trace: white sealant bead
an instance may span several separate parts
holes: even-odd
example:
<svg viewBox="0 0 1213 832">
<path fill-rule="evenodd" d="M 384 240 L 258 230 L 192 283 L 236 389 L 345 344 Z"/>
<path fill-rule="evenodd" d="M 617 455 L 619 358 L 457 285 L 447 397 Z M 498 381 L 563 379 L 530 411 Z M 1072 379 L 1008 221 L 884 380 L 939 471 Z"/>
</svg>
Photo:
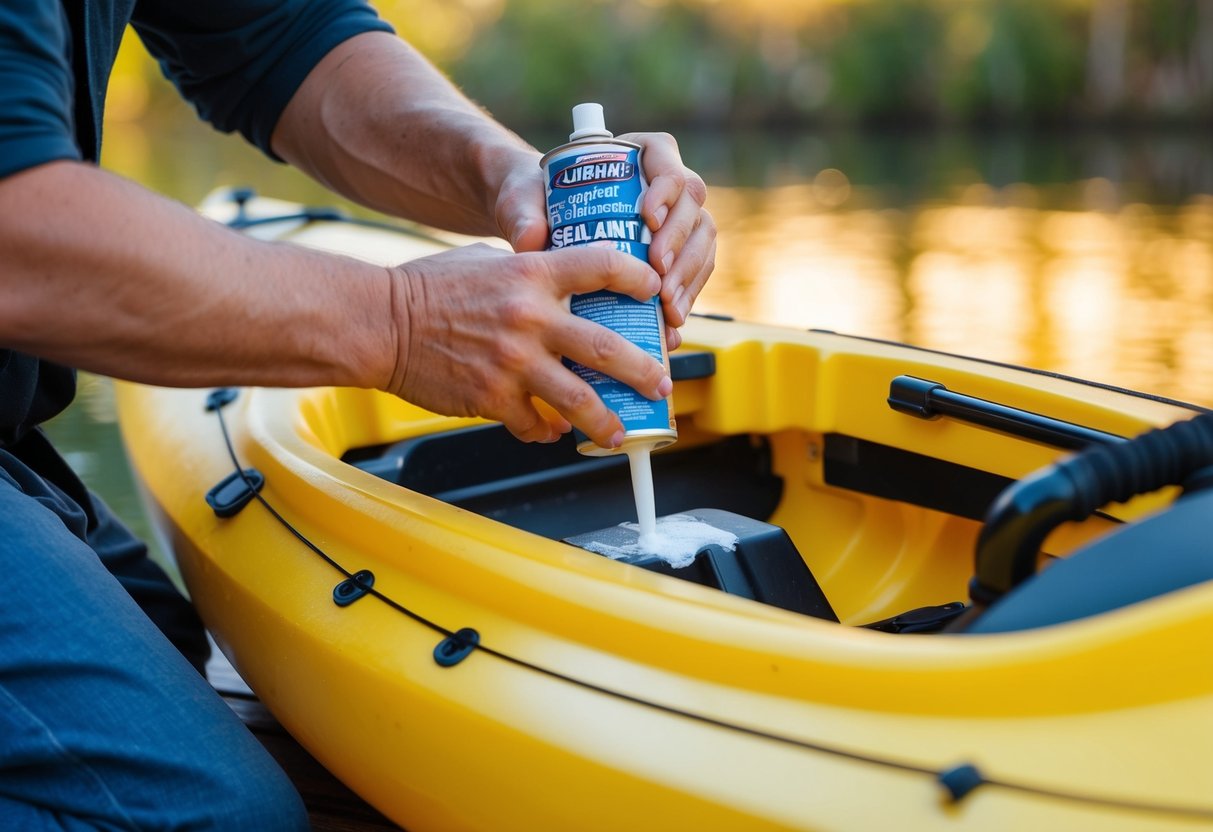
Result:
<svg viewBox="0 0 1213 832">
<path fill-rule="evenodd" d="M 583 138 L 597 136 L 612 138 L 613 134 L 606 129 L 602 104 L 594 103 L 583 103 L 572 107 L 573 131 L 569 136 L 569 141 L 577 141 Z"/>
<path fill-rule="evenodd" d="M 715 544 L 731 551 L 735 550 L 739 540 L 735 534 L 715 527 L 690 515 L 674 514 L 657 519 L 656 533 L 649 541 L 641 541 L 638 523 L 621 523 L 620 527 L 637 534 L 637 541 L 619 545 L 595 541 L 584 545 L 587 550 L 615 559 L 640 554 L 657 556 L 675 568 L 682 568 L 692 563 L 699 551 L 709 544 Z"/>
</svg>

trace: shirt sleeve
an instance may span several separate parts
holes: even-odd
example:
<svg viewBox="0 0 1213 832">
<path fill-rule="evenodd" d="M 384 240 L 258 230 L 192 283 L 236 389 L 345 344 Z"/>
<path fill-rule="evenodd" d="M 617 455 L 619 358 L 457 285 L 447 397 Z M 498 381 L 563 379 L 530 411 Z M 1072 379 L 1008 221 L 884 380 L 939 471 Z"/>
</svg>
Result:
<svg viewBox="0 0 1213 832">
<path fill-rule="evenodd" d="M 176 0 L 139 0 L 131 22 L 148 49 L 157 58 L 165 74 L 194 105 L 201 116 L 223 132 L 237 131 L 272 158 L 277 159 L 270 146 L 271 135 L 283 110 L 308 73 L 331 49 L 353 36 L 366 31 L 394 31 L 369 5 L 359 0 L 219 0 L 201 3 Z"/>
<path fill-rule="evenodd" d="M 5 0 L 0 6 L 0 178 L 43 163 L 60 159 L 78 160 L 83 157 L 75 141 L 73 123 L 73 79 L 69 62 L 70 44 L 66 20 L 60 3 L 41 0 Z"/>
</svg>

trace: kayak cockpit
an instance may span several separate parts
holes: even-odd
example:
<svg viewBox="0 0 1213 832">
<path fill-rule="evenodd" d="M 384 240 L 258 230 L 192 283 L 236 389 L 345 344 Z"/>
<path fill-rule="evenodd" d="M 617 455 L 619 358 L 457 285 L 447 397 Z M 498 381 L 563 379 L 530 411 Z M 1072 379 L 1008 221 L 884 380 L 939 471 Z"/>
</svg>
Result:
<svg viewBox="0 0 1213 832">
<path fill-rule="evenodd" d="M 938 632 L 964 611 L 982 519 L 995 501 L 1017 478 L 998 471 L 999 465 L 974 466 L 894 442 L 841 430 L 718 433 L 699 429 L 694 413 L 680 416 L 684 434 L 677 445 L 653 456 L 658 516 L 687 515 L 736 532 L 737 547 L 703 546 L 690 563 L 676 565 L 642 552 L 609 555 L 625 563 L 817 618 L 892 632 Z M 496 424 L 465 424 L 442 430 L 421 430 L 396 441 L 362 445 L 344 451 L 343 461 L 405 488 L 515 528 L 605 555 L 620 534 L 621 522 L 635 517 L 626 458 L 580 456 L 570 435 L 551 445 L 523 445 Z M 1051 445 L 1062 449 L 1125 441 L 1116 434 L 952 393 L 945 386 L 898 374 L 891 382 L 888 411 L 935 420 L 927 406 L 984 427 L 1033 449 Z M 1058 590 L 1036 589 L 973 631 L 996 632 L 1060 622 L 1116 607 L 1118 592 L 1086 591 L 1081 585 L 1067 591 L 1088 596 L 1086 602 L 1067 604 Z M 1122 519 L 1094 511 L 1033 550 L 1032 572 L 1038 557 L 1052 563 L 1120 525 Z M 682 385 L 710 383 L 716 367 L 713 353 L 676 355 L 674 375 Z M 1045 581 L 1046 587 L 1063 586 L 1068 569 Z M 1192 582 L 1178 576 L 1165 586 L 1172 590 Z M 1168 541 L 1165 522 L 1153 531 Z"/>
</svg>

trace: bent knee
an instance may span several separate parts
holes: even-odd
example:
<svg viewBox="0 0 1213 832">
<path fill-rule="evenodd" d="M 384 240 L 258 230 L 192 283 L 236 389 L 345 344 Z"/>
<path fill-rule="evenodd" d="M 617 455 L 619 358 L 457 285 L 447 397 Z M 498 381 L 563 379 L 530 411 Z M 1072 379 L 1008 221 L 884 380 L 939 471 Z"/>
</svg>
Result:
<svg viewBox="0 0 1213 832">
<path fill-rule="evenodd" d="M 266 754 L 264 759 L 242 766 L 227 765 L 221 775 L 215 778 L 199 797 L 196 809 L 197 826 L 187 825 L 190 829 L 197 828 L 211 830 L 256 830 L 260 832 L 299 832 L 310 829 L 308 816 L 299 793 L 281 768 Z"/>
</svg>

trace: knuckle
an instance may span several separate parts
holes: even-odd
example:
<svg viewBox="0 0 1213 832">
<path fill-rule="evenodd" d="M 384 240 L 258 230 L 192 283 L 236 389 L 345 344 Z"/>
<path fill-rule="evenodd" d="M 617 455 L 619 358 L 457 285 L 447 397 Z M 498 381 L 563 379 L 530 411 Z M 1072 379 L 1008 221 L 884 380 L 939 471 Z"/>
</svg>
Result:
<svg viewBox="0 0 1213 832">
<path fill-rule="evenodd" d="M 602 273 L 612 280 L 622 277 L 626 274 L 631 264 L 626 256 L 607 248 L 597 249 L 600 260 Z"/>
<path fill-rule="evenodd" d="M 655 389 L 664 376 L 665 372 L 664 366 L 654 361 L 647 361 L 648 366 L 645 372 L 645 382 L 648 389 Z"/>
<path fill-rule="evenodd" d="M 513 255 L 510 259 L 516 279 L 529 283 L 541 282 L 550 278 L 553 267 L 552 258 L 540 256 L 535 253 Z"/>
<path fill-rule="evenodd" d="M 628 257 L 608 248 L 602 247 L 582 247 L 578 250 L 584 253 L 584 260 L 581 264 L 585 274 L 594 275 L 598 278 L 597 282 L 603 286 L 612 286 L 617 285 L 619 279 L 625 275 L 630 265 Z"/>
<path fill-rule="evenodd" d="M 660 131 L 652 134 L 652 141 L 663 144 L 672 149 L 677 150 L 678 146 L 677 140 L 671 133 L 664 131 Z"/>
<path fill-rule="evenodd" d="M 661 176 L 667 180 L 671 188 L 676 193 L 681 193 L 686 191 L 689 184 L 689 180 L 684 169 L 676 169 L 663 173 Z"/>
<path fill-rule="evenodd" d="M 697 203 L 702 207 L 706 202 L 708 193 L 706 184 L 700 176 L 692 171 L 687 170 L 684 177 L 686 190 Z"/>
<path fill-rule="evenodd" d="M 548 435 L 546 426 L 536 414 L 530 416 L 517 419 L 507 426 L 511 433 L 520 440 L 526 442 L 533 442 Z"/>
<path fill-rule="evenodd" d="M 620 337 L 611 331 L 599 326 L 590 338 L 588 346 L 597 364 L 607 363 L 619 355 L 621 348 Z"/>
<path fill-rule="evenodd" d="M 528 360 L 527 352 L 522 345 L 512 339 L 498 339 L 493 348 L 493 361 L 497 367 L 509 374 L 516 374 L 520 372 L 527 366 Z M 484 381 L 491 390 L 499 390 L 506 386 L 505 380 L 498 374 Z"/>
<path fill-rule="evenodd" d="M 616 266 L 614 254 L 617 253 L 611 248 L 605 245 L 583 245 L 573 249 L 588 260 L 587 266 L 599 271 L 609 271 Z"/>
<path fill-rule="evenodd" d="M 603 261 L 603 251 L 598 247 L 586 245 L 577 245 L 553 251 L 550 258 L 553 262 L 553 272 L 558 275 L 565 275 L 581 272 L 597 272 L 601 270 Z"/>
<path fill-rule="evenodd" d="M 570 411 L 576 413 L 584 412 L 595 404 L 598 400 L 597 394 L 592 389 L 585 385 L 577 385 L 569 390 L 566 396 L 566 404 Z"/>
<path fill-rule="evenodd" d="M 702 245 L 696 244 L 694 253 L 686 257 L 685 270 L 681 273 L 682 281 L 688 293 L 687 300 L 692 301 L 716 267 L 716 249 L 714 245 Z"/>
<path fill-rule="evenodd" d="M 681 221 L 676 224 L 671 224 L 672 239 L 677 243 L 677 249 L 681 249 L 696 231 L 697 223 L 693 221 Z"/>
<path fill-rule="evenodd" d="M 517 296 L 512 296 L 502 302 L 498 309 L 498 317 L 506 327 L 512 329 L 531 329 L 538 320 L 535 307 L 524 298 Z"/>
<path fill-rule="evenodd" d="M 668 304 L 672 303 L 675 293 L 680 289 L 682 285 L 681 281 L 674 279 L 668 279 L 663 281 L 659 296 L 663 304 Z"/>
</svg>

